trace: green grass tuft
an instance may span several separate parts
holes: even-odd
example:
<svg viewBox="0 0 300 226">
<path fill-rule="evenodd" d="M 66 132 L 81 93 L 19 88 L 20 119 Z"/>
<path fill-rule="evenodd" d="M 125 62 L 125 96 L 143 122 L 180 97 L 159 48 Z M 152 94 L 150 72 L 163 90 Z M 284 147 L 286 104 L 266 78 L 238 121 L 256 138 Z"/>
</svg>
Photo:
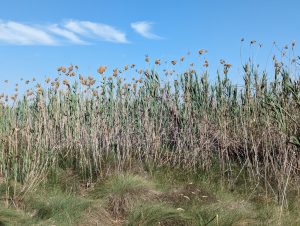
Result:
<svg viewBox="0 0 300 226">
<path fill-rule="evenodd" d="M 184 210 L 174 208 L 165 204 L 156 203 L 152 204 L 147 203 L 147 204 L 142 205 L 138 206 L 134 209 L 130 215 L 126 224 L 128 226 L 138 226 L 136 225 L 145 226 L 168 225 L 182 225 L 182 226 L 186 225 L 190 225 L 192 222 L 192 218 L 184 213 Z"/>
<path fill-rule="evenodd" d="M 133 207 L 137 200 L 150 200 L 154 198 L 159 193 L 155 189 L 155 185 L 150 181 L 140 176 L 126 173 L 128 174 L 120 174 L 114 175 L 103 182 L 98 184 L 95 189 L 90 195 L 94 198 L 104 198 L 106 201 L 107 209 L 115 216 L 125 216 Z"/>
<path fill-rule="evenodd" d="M 39 194 L 32 196 L 25 201 L 26 206 L 26 210 L 34 213 L 34 218 L 38 221 L 46 222 L 61 225 L 72 225 L 79 221 L 83 215 L 85 210 L 91 207 L 92 201 L 84 198 L 60 192 L 61 191 L 47 193 L 44 191 Z"/>
<path fill-rule="evenodd" d="M 24 213 L 24 212 L 13 209 L 6 208 L 0 207 L 0 226 L 11 225 L 31 225 L 35 222 L 31 219 L 32 218 Z"/>
</svg>

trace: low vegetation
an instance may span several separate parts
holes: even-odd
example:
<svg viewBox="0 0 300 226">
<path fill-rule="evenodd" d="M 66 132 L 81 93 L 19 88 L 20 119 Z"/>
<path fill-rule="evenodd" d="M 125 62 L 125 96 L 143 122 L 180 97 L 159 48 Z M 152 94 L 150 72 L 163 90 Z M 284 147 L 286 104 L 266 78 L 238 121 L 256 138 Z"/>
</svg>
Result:
<svg viewBox="0 0 300 226">
<path fill-rule="evenodd" d="M 229 185 L 224 185 L 208 182 L 206 176 L 193 173 L 186 175 L 179 170 L 175 170 L 169 167 L 156 168 L 146 172 L 147 166 L 141 175 L 133 172 L 121 173 L 116 171 L 87 187 L 83 182 L 78 190 L 71 191 L 64 187 L 64 181 L 59 181 L 53 186 L 41 184 L 27 194 L 23 200 L 10 200 L 9 205 L 5 207 L 3 200 L 0 212 L 0 225 L 106 225 L 110 226 L 127 225 L 185 225 L 189 226 L 208 225 L 298 225 L 300 221 L 298 210 L 300 203 L 300 198 L 294 199 L 290 208 L 282 210 L 271 196 L 255 196 L 256 199 L 251 198 L 253 190 L 250 186 L 242 192 L 232 191 Z"/>
</svg>

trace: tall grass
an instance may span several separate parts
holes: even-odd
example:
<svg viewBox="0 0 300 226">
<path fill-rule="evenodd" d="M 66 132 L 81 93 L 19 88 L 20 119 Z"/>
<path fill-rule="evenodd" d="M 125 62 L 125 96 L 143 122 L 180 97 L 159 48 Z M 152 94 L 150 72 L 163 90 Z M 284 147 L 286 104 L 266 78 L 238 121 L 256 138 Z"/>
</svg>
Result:
<svg viewBox="0 0 300 226">
<path fill-rule="evenodd" d="M 62 168 L 70 168 L 77 172 L 84 178 L 91 181 L 103 174 L 108 166 L 121 171 L 131 167 L 133 162 L 150 163 L 158 166 L 167 165 L 185 170 L 208 172 L 212 167 L 217 165 L 221 178 L 234 184 L 240 175 L 247 175 L 249 181 L 254 184 L 262 184 L 267 192 L 271 192 L 283 206 L 287 203 L 287 191 L 291 183 L 299 184 L 300 161 L 300 81 L 297 70 L 290 70 L 291 66 L 299 64 L 297 58 L 286 64 L 277 61 L 274 57 L 274 78 L 259 69 L 251 60 L 243 65 L 244 83 L 242 87 L 236 85 L 228 79 L 231 65 L 221 60 L 224 73 L 217 73 L 217 82 L 210 82 L 207 68 L 209 63 L 205 60 L 201 72 L 197 72 L 192 64 L 184 73 L 175 75 L 173 70 L 163 72 L 159 69 L 160 61 L 155 60 L 155 69 L 137 70 L 138 76 L 130 83 L 123 81 L 121 73 L 134 72 L 136 65 L 126 66 L 121 70 L 115 68 L 110 77 L 103 75 L 109 73 L 104 65 L 98 69 L 97 79 L 76 74 L 78 67 L 58 67 L 58 76 L 55 80 L 46 79 L 45 85 L 35 84 L 35 89 L 29 90 L 22 97 L 1 95 L 0 116 L 0 174 L 7 183 L 12 185 L 10 188 L 17 198 L 22 198 L 27 192 L 49 176 L 49 172 L 54 172 Z M 25 184 L 20 192 L 16 192 L 17 183 Z M 205 52 L 201 50 L 199 53 L 202 57 Z M 174 59 L 171 66 L 177 63 Z"/>
</svg>

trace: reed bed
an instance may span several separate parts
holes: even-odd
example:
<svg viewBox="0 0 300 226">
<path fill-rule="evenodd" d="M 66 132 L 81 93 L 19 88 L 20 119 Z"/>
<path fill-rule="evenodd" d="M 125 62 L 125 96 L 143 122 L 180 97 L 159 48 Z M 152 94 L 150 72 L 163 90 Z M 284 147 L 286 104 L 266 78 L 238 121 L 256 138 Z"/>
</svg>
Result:
<svg viewBox="0 0 300 226">
<path fill-rule="evenodd" d="M 202 58 L 201 70 L 196 70 L 197 66 L 192 64 L 182 74 L 171 70 L 185 58 L 168 62 L 169 70 L 161 70 L 161 60 L 155 59 L 152 69 L 136 69 L 135 65 L 127 65 L 123 68 L 110 70 L 105 66 L 100 66 L 96 77 L 79 75 L 77 66 L 59 67 L 57 79 L 46 79 L 42 85 L 34 81 L 21 81 L 27 84 L 34 82 L 34 89 L 28 89 L 25 95 L 1 95 L 0 106 L 0 179 L 13 185 L 7 195 L 11 193 L 21 199 L 30 190 L 60 168 L 71 168 L 88 181 L 96 180 L 110 167 L 120 171 L 130 168 L 137 162 L 159 166 L 167 165 L 176 168 L 203 173 L 217 169 L 223 181 L 234 185 L 242 176 L 253 184 L 260 184 L 284 206 L 287 202 L 287 193 L 290 184 L 299 186 L 300 160 L 300 80 L 297 70 L 289 70 L 299 64 L 299 58 L 292 59 L 288 64 L 273 58 L 274 72 L 272 76 L 261 70 L 251 59 L 243 65 L 243 73 L 244 83 L 241 88 L 229 79 L 231 64 L 221 61 L 222 71 L 218 73 L 216 82 L 210 82 L 207 68 L 209 64 L 205 58 L 206 50 L 200 50 L 198 54 Z M 132 82 L 124 81 L 124 74 L 136 73 Z M 17 193 L 17 184 L 23 184 L 21 191 Z M 151 62 L 150 57 L 146 56 L 146 62 Z M 295 46 L 293 42 L 291 49 Z"/>
</svg>

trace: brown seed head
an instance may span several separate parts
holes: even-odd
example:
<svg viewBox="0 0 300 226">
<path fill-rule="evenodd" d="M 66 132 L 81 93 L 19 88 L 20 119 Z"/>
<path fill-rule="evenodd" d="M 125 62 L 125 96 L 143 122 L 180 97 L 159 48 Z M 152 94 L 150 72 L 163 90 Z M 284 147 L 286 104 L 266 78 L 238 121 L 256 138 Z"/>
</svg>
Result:
<svg viewBox="0 0 300 226">
<path fill-rule="evenodd" d="M 49 77 L 44 81 L 48 84 L 49 83 L 51 79 Z"/>
<path fill-rule="evenodd" d="M 205 62 L 203 65 L 204 67 L 208 67 L 209 65 L 208 61 L 206 59 Z"/>
<path fill-rule="evenodd" d="M 105 66 L 100 66 L 97 71 L 99 74 L 102 74 L 106 71 L 107 67 Z"/>
<path fill-rule="evenodd" d="M 202 55 L 203 54 L 205 50 L 203 49 L 202 49 L 198 51 L 199 55 Z"/>
<path fill-rule="evenodd" d="M 117 77 L 118 73 L 118 69 L 116 68 L 114 68 L 113 71 L 113 76 L 116 77 Z"/>
<path fill-rule="evenodd" d="M 150 60 L 149 56 L 146 55 L 145 60 L 146 62 L 150 62 Z"/>
<path fill-rule="evenodd" d="M 232 65 L 227 63 L 226 63 L 223 65 L 227 68 L 231 68 Z"/>
<path fill-rule="evenodd" d="M 71 64 L 68 68 L 69 72 L 73 71 L 73 65 Z"/>
</svg>

